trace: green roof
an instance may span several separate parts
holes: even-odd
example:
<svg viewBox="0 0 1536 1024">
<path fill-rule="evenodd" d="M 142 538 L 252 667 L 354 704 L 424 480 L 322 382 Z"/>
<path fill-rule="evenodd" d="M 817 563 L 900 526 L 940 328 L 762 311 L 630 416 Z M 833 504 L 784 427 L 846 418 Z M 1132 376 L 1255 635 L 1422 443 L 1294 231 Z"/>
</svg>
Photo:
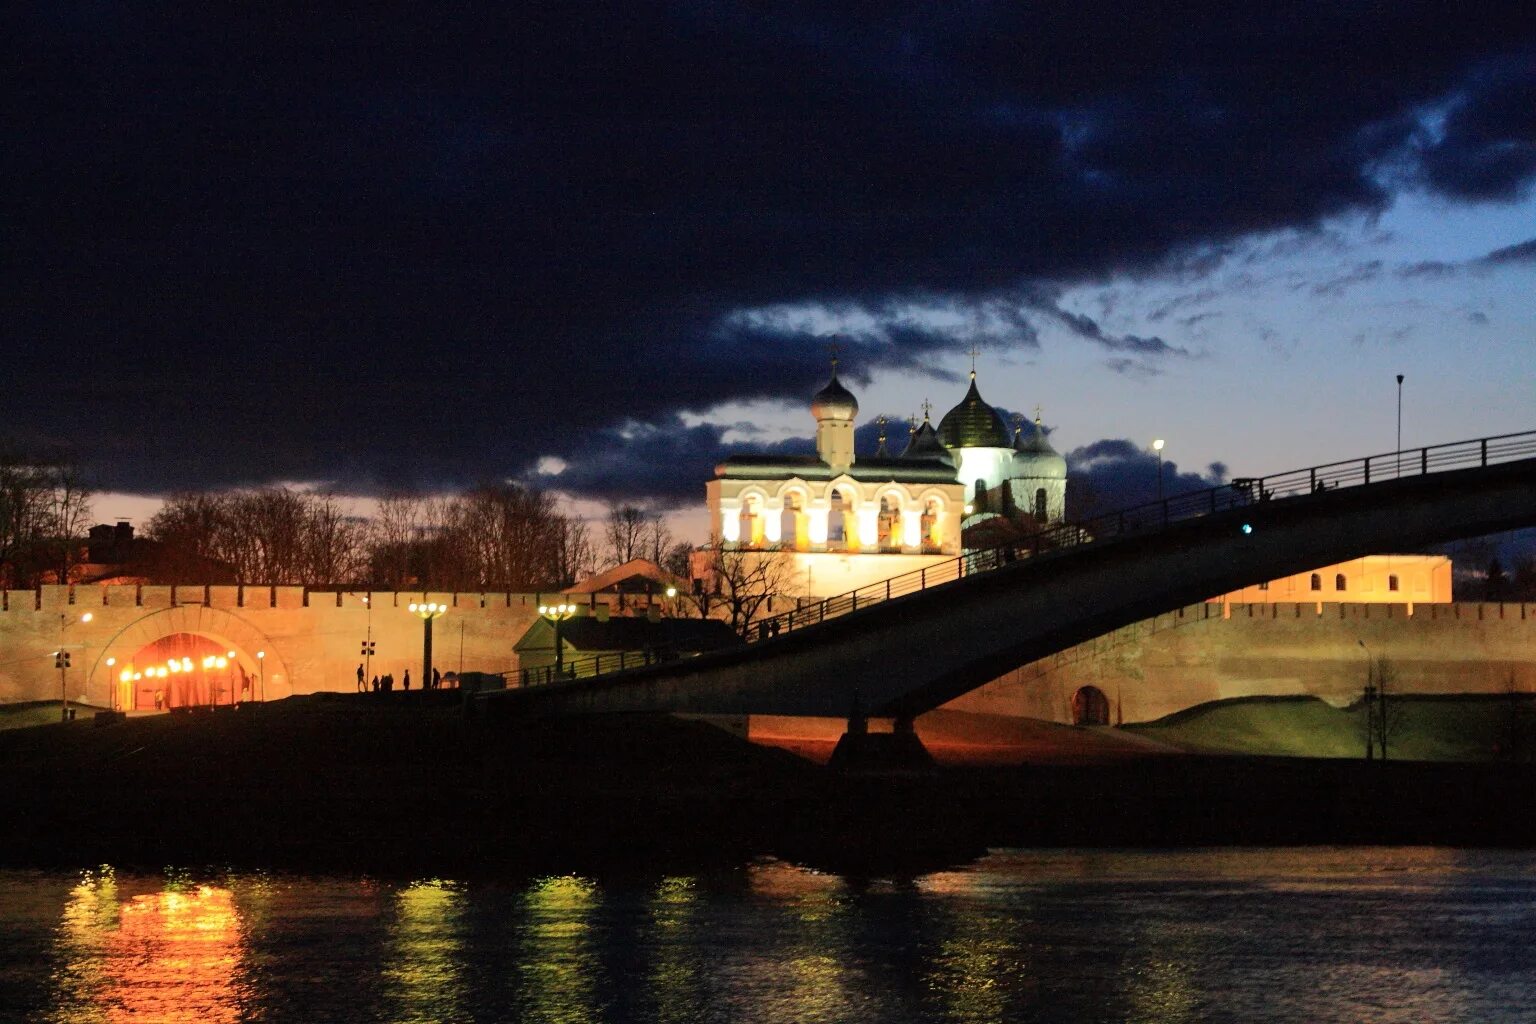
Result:
<svg viewBox="0 0 1536 1024">
<path fill-rule="evenodd" d="M 949 449 L 964 448 L 1010 448 L 1011 444 L 1007 427 L 995 409 L 985 402 L 979 394 L 973 373 L 969 389 L 964 399 L 944 416 L 938 427 L 939 440 Z"/>
</svg>

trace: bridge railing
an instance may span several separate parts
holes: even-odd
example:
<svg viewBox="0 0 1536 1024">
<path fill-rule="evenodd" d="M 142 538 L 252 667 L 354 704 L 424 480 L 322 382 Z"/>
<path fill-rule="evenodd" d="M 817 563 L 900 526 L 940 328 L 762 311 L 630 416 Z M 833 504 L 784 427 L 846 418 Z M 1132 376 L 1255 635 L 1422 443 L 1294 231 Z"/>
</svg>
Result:
<svg viewBox="0 0 1536 1024">
<path fill-rule="evenodd" d="M 1536 430 L 1372 455 L 1252 478 L 1238 478 L 1217 487 L 1183 493 L 1074 522 L 1057 524 L 1016 540 L 970 552 L 930 566 L 797 607 L 787 612 L 750 623 L 743 639 L 750 643 L 763 642 L 896 598 L 998 569 L 1021 560 L 1051 557 L 1088 546 L 1155 532 L 1173 524 L 1272 501 L 1298 499 L 1335 490 L 1377 484 L 1396 479 L 1536 458 Z M 662 656 L 649 651 L 607 655 L 565 663 L 564 679 L 583 678 L 656 663 Z M 524 686 L 557 680 L 552 668 L 523 670 Z"/>
</svg>

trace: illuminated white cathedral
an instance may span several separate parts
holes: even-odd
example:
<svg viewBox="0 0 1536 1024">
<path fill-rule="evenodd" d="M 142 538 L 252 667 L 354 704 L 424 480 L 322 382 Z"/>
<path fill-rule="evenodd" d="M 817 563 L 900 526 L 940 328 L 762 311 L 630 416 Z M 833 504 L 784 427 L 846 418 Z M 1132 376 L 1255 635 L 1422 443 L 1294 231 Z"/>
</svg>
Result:
<svg viewBox="0 0 1536 1024">
<path fill-rule="evenodd" d="M 1065 515 L 1066 462 L 1050 445 L 1038 420 L 1029 429 L 1017 424 L 1011 434 L 999 413 L 979 396 L 974 369 L 966 396 L 933 427 L 926 412 L 920 424 L 913 423 L 905 449 L 892 457 L 882 436 L 874 454 L 861 457 L 853 450 L 858 401 L 837 379 L 835 360 L 831 381 L 812 398 L 811 411 L 816 423 L 815 456 L 735 456 L 720 463 L 706 490 L 715 541 L 729 548 L 785 551 L 792 560 L 796 592 L 807 597 L 841 593 L 955 557 L 962 552 L 962 529 L 994 517 L 1041 525 L 1059 522 Z"/>
</svg>

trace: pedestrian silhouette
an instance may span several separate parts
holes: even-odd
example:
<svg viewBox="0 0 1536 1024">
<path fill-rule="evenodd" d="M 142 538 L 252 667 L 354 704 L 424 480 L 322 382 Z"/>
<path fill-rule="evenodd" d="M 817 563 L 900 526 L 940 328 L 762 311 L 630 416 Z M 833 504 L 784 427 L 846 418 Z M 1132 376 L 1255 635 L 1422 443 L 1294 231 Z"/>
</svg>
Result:
<svg viewBox="0 0 1536 1024">
<path fill-rule="evenodd" d="M 433 689 L 439 689 L 441 685 L 441 681 L 442 677 L 440 671 L 434 667 L 432 670 L 431 687 Z"/>
<path fill-rule="evenodd" d="M 365 672 L 363 664 L 359 663 L 356 672 L 356 682 L 358 692 L 364 692 L 365 688 Z"/>
<path fill-rule="evenodd" d="M 378 675 L 374 675 L 371 681 L 371 689 L 374 693 L 380 691 L 380 680 Z"/>
<path fill-rule="evenodd" d="M 403 690 L 409 691 L 410 686 L 410 674 L 408 669 L 404 672 L 402 686 Z"/>
</svg>

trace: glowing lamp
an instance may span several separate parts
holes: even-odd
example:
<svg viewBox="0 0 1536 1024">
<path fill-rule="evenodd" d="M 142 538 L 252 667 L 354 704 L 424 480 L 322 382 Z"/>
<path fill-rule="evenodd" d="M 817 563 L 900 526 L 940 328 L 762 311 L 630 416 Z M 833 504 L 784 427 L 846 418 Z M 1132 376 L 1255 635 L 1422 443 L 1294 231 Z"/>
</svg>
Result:
<svg viewBox="0 0 1536 1024">
<path fill-rule="evenodd" d="M 84 623 L 89 623 L 93 618 L 93 614 L 88 612 L 81 615 L 80 621 Z"/>
<path fill-rule="evenodd" d="M 1253 526 L 1247 522 L 1241 525 L 1241 532 L 1246 535 L 1252 534 L 1253 530 Z"/>
</svg>

